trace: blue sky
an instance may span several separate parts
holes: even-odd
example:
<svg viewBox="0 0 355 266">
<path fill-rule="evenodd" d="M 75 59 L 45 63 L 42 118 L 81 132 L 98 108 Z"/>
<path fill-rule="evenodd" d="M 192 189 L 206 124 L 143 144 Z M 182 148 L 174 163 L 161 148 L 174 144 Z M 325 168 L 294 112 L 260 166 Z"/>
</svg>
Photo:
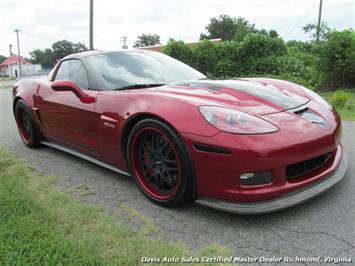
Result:
<svg viewBox="0 0 355 266">
<path fill-rule="evenodd" d="M 138 35 L 144 33 L 159 34 L 163 44 L 170 38 L 188 41 L 195 41 L 208 23 L 210 18 L 222 14 L 244 17 L 259 28 L 274 29 L 285 39 L 307 40 L 308 36 L 300 29 L 307 23 L 313 23 L 317 22 L 319 0 L 180 0 L 94 0 L 95 9 L 94 20 L 94 42 L 95 48 L 106 50 L 120 49 L 122 45 L 121 39 L 124 35 L 128 37 L 128 46 L 132 45 Z M 0 54 L 7 56 L 9 43 L 14 45 L 13 51 L 17 51 L 15 29 L 20 29 L 21 53 L 28 57 L 29 51 L 39 48 L 43 49 L 51 46 L 53 42 L 64 39 L 76 42 L 83 42 L 88 45 L 88 32 L 89 0 L 33 0 L 29 1 L 21 0 L 0 0 L 0 7 Z M 355 0 L 323 0 L 323 18 L 331 28 L 341 30 L 347 28 L 355 28 Z"/>
</svg>

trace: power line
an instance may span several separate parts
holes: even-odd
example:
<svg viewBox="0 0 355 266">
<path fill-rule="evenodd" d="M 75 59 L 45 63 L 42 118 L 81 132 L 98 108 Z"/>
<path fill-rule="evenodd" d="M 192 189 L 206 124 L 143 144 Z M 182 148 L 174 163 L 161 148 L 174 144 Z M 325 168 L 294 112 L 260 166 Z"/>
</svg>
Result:
<svg viewBox="0 0 355 266">
<path fill-rule="evenodd" d="M 316 5 L 316 1 L 312 6 L 307 12 L 301 19 L 301 20 L 298 21 L 294 27 L 292 27 L 290 31 L 286 33 L 284 37 L 286 37 L 291 33 L 303 22 L 305 18 L 309 15 Z"/>
<path fill-rule="evenodd" d="M 199 6 L 207 7 L 220 8 L 239 8 L 237 9 L 244 8 L 253 8 L 264 7 L 268 7 L 284 5 L 288 4 L 295 1 L 286 1 L 277 3 L 269 4 L 254 5 L 244 6 L 239 6 L 223 5 L 205 4 L 193 2 L 182 0 L 169 0 L 172 1 L 177 2 L 183 4 Z"/>
</svg>

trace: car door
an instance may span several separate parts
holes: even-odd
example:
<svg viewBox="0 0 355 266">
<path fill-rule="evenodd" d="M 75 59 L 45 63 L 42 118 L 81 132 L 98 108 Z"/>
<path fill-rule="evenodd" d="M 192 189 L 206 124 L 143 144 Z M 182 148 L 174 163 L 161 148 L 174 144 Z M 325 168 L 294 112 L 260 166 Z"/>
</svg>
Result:
<svg viewBox="0 0 355 266">
<path fill-rule="evenodd" d="M 60 80 L 69 80 L 75 83 L 86 94 L 96 99 L 89 103 L 83 101 L 71 91 L 54 91 L 51 87 L 44 90 L 39 89 L 39 96 L 36 105 L 39 110 L 40 115 L 46 137 L 53 141 L 72 146 L 74 148 L 93 156 L 97 156 L 98 152 L 98 142 L 97 138 L 98 130 L 97 126 L 98 120 L 98 116 L 95 112 L 95 107 L 98 91 L 89 90 L 90 86 L 88 74 L 81 60 L 75 59 L 69 59 L 61 62 L 55 76 L 53 81 Z"/>
</svg>

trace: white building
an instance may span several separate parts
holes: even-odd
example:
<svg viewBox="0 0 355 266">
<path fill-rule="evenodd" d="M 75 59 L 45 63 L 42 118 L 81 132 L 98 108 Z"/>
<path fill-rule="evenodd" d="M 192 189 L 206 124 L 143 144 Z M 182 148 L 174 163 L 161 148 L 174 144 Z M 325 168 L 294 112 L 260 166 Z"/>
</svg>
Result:
<svg viewBox="0 0 355 266">
<path fill-rule="evenodd" d="M 0 65 L 0 77 L 5 76 L 11 77 L 14 78 L 19 76 L 19 58 L 17 55 L 13 54 L 2 62 Z M 42 68 L 40 64 L 33 64 L 22 57 L 21 58 L 21 74 L 22 76 L 31 75 L 38 73 L 42 71 Z"/>
</svg>

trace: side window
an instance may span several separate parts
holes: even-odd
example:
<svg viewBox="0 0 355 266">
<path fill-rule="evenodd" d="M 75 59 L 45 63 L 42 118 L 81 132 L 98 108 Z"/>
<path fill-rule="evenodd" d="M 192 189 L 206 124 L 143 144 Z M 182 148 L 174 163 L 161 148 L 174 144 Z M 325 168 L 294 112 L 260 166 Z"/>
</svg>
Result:
<svg viewBox="0 0 355 266">
<path fill-rule="evenodd" d="M 89 83 L 87 73 L 81 61 L 77 60 L 66 60 L 61 63 L 58 70 L 56 75 L 55 80 L 65 79 L 70 80 L 76 83 L 80 88 L 85 90 L 90 88 L 89 87 Z"/>
</svg>

